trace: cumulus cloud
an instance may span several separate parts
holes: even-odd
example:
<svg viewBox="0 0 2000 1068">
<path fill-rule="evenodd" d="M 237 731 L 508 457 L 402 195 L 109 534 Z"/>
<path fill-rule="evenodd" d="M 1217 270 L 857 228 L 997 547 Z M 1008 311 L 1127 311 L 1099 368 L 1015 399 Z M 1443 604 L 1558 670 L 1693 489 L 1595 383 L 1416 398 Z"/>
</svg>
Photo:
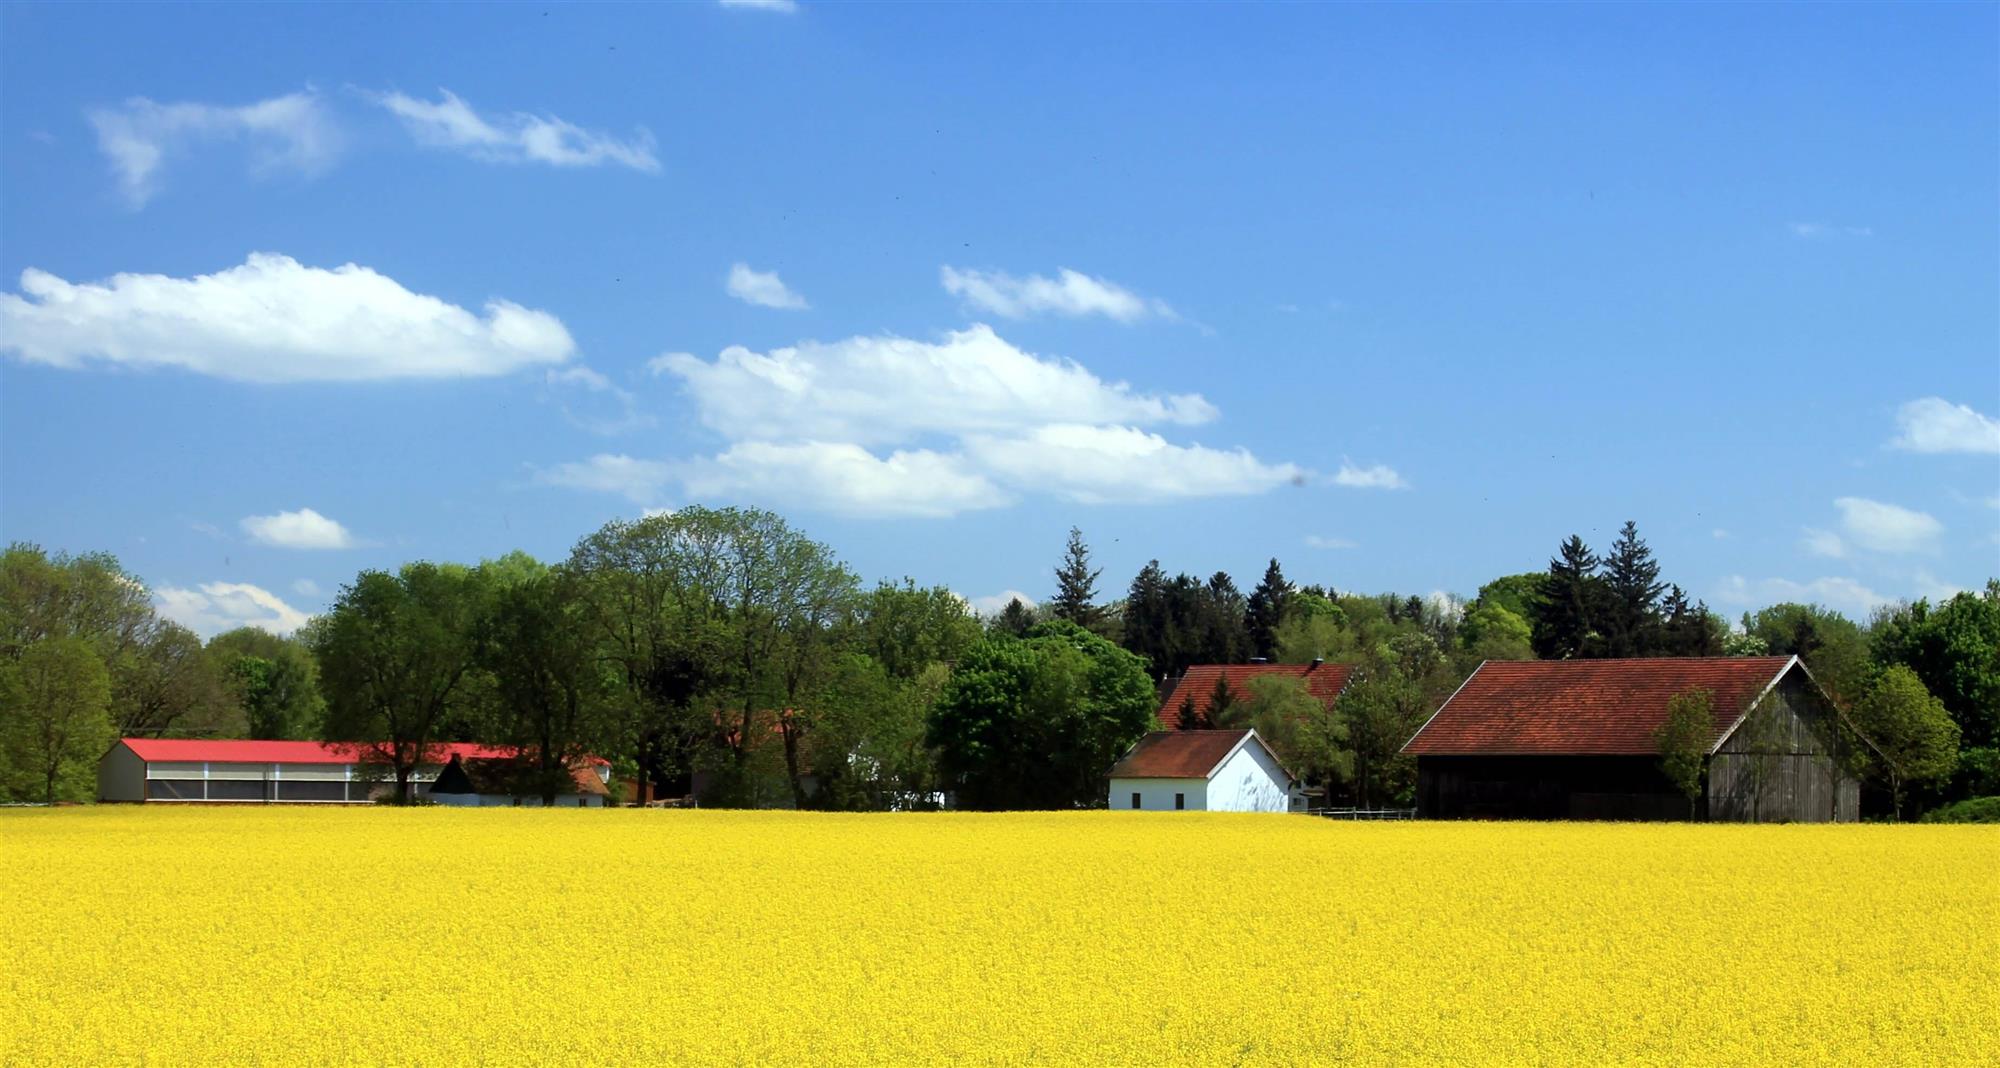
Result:
<svg viewBox="0 0 2000 1068">
<path fill-rule="evenodd" d="M 1178 316 L 1164 301 L 1145 298 L 1111 281 L 1062 267 L 1054 279 L 1039 275 L 1016 277 L 999 271 L 963 270 L 947 265 L 940 269 L 941 284 L 947 292 L 962 299 L 968 306 L 1006 318 L 1018 319 L 1044 314 L 1074 317 L 1102 315 L 1122 323 L 1136 322 L 1149 317 L 1172 319 Z"/>
<path fill-rule="evenodd" d="M 985 325 L 976 325 L 933 343 L 890 335 L 857 337 L 830 343 L 809 341 L 763 354 L 732 345 L 710 363 L 685 353 L 667 354 L 652 361 L 653 370 L 679 378 L 695 401 L 705 425 L 738 439 L 783 439 L 895 443 L 922 434 L 1009 432 L 1051 423 L 1199 424 L 1216 418 L 1216 408 L 1198 394 L 1162 395 L 1138 393 L 1124 383 L 1107 383 L 1075 362 L 1037 357 L 1013 346 Z"/>
<path fill-rule="evenodd" d="M 1851 618 L 1864 619 L 1877 607 L 1891 603 L 1891 599 L 1850 578 L 1842 577 L 1823 577 L 1804 582 L 1775 578 L 1752 581 L 1740 575 L 1731 575 L 1716 592 L 1715 599 L 1720 603 L 1750 607 L 1786 602 L 1815 604 L 1842 612 Z"/>
<path fill-rule="evenodd" d="M 1010 602 L 1017 600 L 1030 609 L 1037 607 L 1036 599 L 1017 590 L 1008 589 L 992 595 L 963 598 L 976 614 L 982 617 L 996 616 L 1003 612 Z"/>
<path fill-rule="evenodd" d="M 1807 552 L 1814 555 L 1832 558 L 1841 558 L 1846 556 L 1846 547 L 1839 535 L 1833 532 L 1814 528 L 1805 528 L 1800 546 Z"/>
<path fill-rule="evenodd" d="M 1912 553 L 1933 551 L 1943 530 L 1942 524 L 1929 514 L 1863 498 L 1843 497 L 1834 502 L 1841 513 L 1841 528 L 1847 540 L 1864 548 L 1883 553 Z"/>
<path fill-rule="evenodd" d="M 1290 463 L 1265 464 L 1244 449 L 1218 450 L 1198 445 L 1178 446 L 1157 435 L 1133 427 L 1062 424 L 1039 427 L 1019 436 L 972 435 L 964 441 L 967 453 L 979 467 L 1010 485 L 1047 492 L 1079 503 L 1150 502 L 1196 497 L 1252 495 L 1305 479 L 1304 470 Z"/>
<path fill-rule="evenodd" d="M 675 465 L 664 461 L 638 459 L 622 454 L 599 454 L 582 461 L 565 463 L 537 470 L 534 480 L 540 484 L 619 494 L 643 506 L 659 499 L 675 478 Z"/>
<path fill-rule="evenodd" d="M 1029 495 L 1046 495 L 1083 503 L 1144 502 L 1263 493 L 1283 484 L 1307 484 L 1312 473 L 1292 463 L 1266 463 L 1245 449 L 1178 443 L 1146 428 L 1156 424 L 1197 424 L 1217 417 L 1215 408 L 1197 394 L 1159 395 L 1104 381 L 1073 361 L 1040 358 L 1011 346 L 986 326 L 977 325 L 932 343 L 885 335 L 775 349 L 767 355 L 732 346 L 711 362 L 682 352 L 652 360 L 655 372 L 679 379 L 694 401 L 700 421 L 723 437 L 727 446 L 715 455 L 668 461 L 606 454 L 537 471 L 538 482 L 621 494 L 643 505 L 676 492 L 689 498 L 722 497 L 868 517 L 939 517 L 1004 506 Z"/>
<path fill-rule="evenodd" d="M 805 299 L 785 285 L 776 272 L 758 272 L 742 262 L 733 264 L 726 285 L 728 294 L 751 305 L 790 310 L 803 310 L 809 307 Z"/>
<path fill-rule="evenodd" d="M 1966 405 L 1954 404 L 1942 398 L 1933 396 L 1907 402 L 1897 412 L 1898 435 L 1890 443 L 1893 448 L 1920 453 L 1955 453 L 2000 454 L 2000 420 L 1989 417 Z"/>
<path fill-rule="evenodd" d="M 256 627 L 281 636 L 292 633 L 309 620 L 309 615 L 292 607 L 272 592 L 251 584 L 214 582 L 201 584 L 196 588 L 165 587 L 155 592 L 156 607 L 162 616 L 187 627 L 204 637 L 245 626 Z"/>
<path fill-rule="evenodd" d="M 22 272 L 19 294 L 0 293 L 0 349 L 30 362 L 74 369 L 91 361 L 134 367 L 172 367 L 222 378 L 256 382 L 334 381 L 491 376 L 538 364 L 560 364 L 572 355 L 575 343 L 556 316 L 496 298 L 485 303 L 482 316 L 433 296 L 412 292 L 385 275 L 352 263 L 331 270 L 305 266 L 282 254 L 254 253 L 240 266 L 186 279 L 154 274 L 120 274 L 96 283 L 73 283 L 33 267 Z"/>
<path fill-rule="evenodd" d="M 396 92 L 369 93 L 365 95 L 397 117 L 416 140 L 426 146 L 460 151 L 477 159 L 507 163 L 534 162 L 563 167 L 583 167 L 616 164 L 646 173 L 658 173 L 661 167 L 653 152 L 655 144 L 651 133 L 640 127 L 628 141 L 602 133 L 586 130 L 556 117 L 519 112 L 508 115 L 482 115 L 456 94 L 441 88 L 439 100 L 433 102 Z"/>
<path fill-rule="evenodd" d="M 1351 488 L 1396 489 L 1408 489 L 1408 484 L 1400 474 L 1387 465 L 1379 464 L 1364 467 L 1356 466 L 1344 458 L 1341 465 L 1332 480 L 1335 484 Z"/>
<path fill-rule="evenodd" d="M 95 130 L 100 151 L 108 158 L 126 201 L 134 208 L 142 207 L 158 190 L 161 172 L 169 158 L 201 142 L 243 142 L 250 147 L 253 166 L 258 171 L 289 170 L 312 175 L 326 168 L 340 151 L 340 135 L 317 92 L 302 91 L 238 107 L 189 102 L 163 104 L 138 96 L 116 106 L 92 109 L 85 114 Z"/>
<path fill-rule="evenodd" d="M 1303 539 L 1305 545 L 1311 548 L 1334 550 L 1341 550 L 1358 548 L 1358 543 L 1348 539 L 1336 537 L 1326 537 L 1318 535 L 1308 535 Z"/>
<path fill-rule="evenodd" d="M 296 511 L 282 511 L 273 515 L 251 516 L 241 519 L 241 526 L 257 543 L 283 548 L 320 550 L 352 548 L 358 543 L 349 530 L 340 523 L 309 508 L 303 508 Z"/>
<path fill-rule="evenodd" d="M 574 425 L 594 433 L 609 435 L 621 433 L 653 425 L 653 417 L 640 411 L 636 395 L 612 382 L 608 377 L 586 366 L 574 365 L 546 371 L 545 384 L 566 419 Z"/>
</svg>

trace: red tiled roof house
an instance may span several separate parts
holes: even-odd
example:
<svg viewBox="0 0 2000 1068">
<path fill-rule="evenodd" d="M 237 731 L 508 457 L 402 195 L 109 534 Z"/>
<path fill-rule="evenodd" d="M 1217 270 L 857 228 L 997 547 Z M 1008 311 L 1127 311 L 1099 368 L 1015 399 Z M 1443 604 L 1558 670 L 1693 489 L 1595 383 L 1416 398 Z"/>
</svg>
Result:
<svg viewBox="0 0 2000 1068">
<path fill-rule="evenodd" d="M 1839 760 L 1850 735 L 1838 729 L 1840 714 L 1796 657 L 1746 657 L 1484 662 L 1403 747 L 1418 760 L 1418 813 L 1423 818 L 1646 819 L 1704 818 L 1721 821 L 1851 821 L 1859 818 L 1860 784 Z M 1691 804 L 1665 777 L 1655 736 L 1675 695 L 1692 690 L 1710 691 L 1716 733 L 1707 750 L 1703 796 Z"/>
<path fill-rule="evenodd" d="M 1179 729 L 1183 706 L 1190 701 L 1205 720 L 1209 715 L 1218 680 L 1223 680 L 1235 701 L 1247 701 L 1252 697 L 1251 684 L 1257 678 L 1275 676 L 1301 679 L 1310 694 L 1329 706 L 1335 701 L 1350 679 L 1352 671 L 1350 666 L 1316 661 L 1309 664 L 1283 664 L 1269 663 L 1192 665 L 1184 672 L 1160 707 L 1158 717 L 1165 730 Z"/>
<path fill-rule="evenodd" d="M 1176 730 L 1151 732 L 1142 737 L 1109 771 L 1109 807 L 1113 809 L 1289 812 L 1295 800 L 1294 779 L 1252 729 L 1229 730 Z"/>
</svg>

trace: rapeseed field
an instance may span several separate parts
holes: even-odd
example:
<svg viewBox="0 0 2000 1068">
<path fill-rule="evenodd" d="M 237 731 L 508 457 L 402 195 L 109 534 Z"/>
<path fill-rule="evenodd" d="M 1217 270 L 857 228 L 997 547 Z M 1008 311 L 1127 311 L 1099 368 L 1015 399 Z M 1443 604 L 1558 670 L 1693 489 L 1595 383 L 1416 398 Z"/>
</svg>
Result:
<svg viewBox="0 0 2000 1068">
<path fill-rule="evenodd" d="M 0 813 L 0 1064 L 958 1064 L 1994 1064 L 2000 1037 L 2000 832 L 1985 827 L 1341 824 L 1300 817 L 1122 813 L 861 816 L 661 811 L 108 808 Z"/>
</svg>

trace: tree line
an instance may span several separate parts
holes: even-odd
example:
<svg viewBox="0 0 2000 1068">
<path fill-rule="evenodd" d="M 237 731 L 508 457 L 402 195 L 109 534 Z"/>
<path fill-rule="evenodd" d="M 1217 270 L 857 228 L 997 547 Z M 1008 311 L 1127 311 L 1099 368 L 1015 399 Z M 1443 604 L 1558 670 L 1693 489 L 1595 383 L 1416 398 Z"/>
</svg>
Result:
<svg viewBox="0 0 2000 1068">
<path fill-rule="evenodd" d="M 1333 801 L 1407 803 L 1415 780 L 1401 744 L 1483 659 L 1796 653 L 1883 756 L 1872 771 L 1919 806 L 2000 793 L 2000 581 L 1978 593 L 1885 608 L 1863 625 L 1816 606 L 1780 604 L 1744 616 L 1735 628 L 1669 582 L 1631 522 L 1600 558 L 1577 536 L 1564 540 L 1544 571 L 1496 577 L 1471 598 L 1355 593 L 1289 581 L 1275 558 L 1246 595 L 1227 572 L 1172 575 L 1150 560 L 1116 598 L 1102 598 L 1084 535 L 1073 528 L 1045 603 L 1013 602 L 986 620 L 944 586 L 862 581 L 827 547 L 765 510 L 696 508 L 603 526 L 552 565 L 518 552 L 472 565 L 423 562 L 360 574 L 293 637 L 240 629 L 203 641 L 157 613 L 144 586 L 106 554 L 68 555 L 15 544 L 0 561 L 0 789 L 17 800 L 89 799 L 98 758 L 117 736 L 311 738 L 360 746 L 409 799 L 412 774 L 435 742 L 476 741 L 518 748 L 517 790 L 552 798 L 583 754 L 602 755 L 654 797 L 700 792 L 702 804 L 867 809 L 1053 807 L 1102 805 L 1105 769 L 1149 727 L 1170 683 L 1194 663 L 1329 662 L 1351 667 L 1351 683 L 1331 708 L 1282 677 L 1212 695 L 1206 717 L 1186 706 L 1182 727 L 1253 726 Z"/>
</svg>

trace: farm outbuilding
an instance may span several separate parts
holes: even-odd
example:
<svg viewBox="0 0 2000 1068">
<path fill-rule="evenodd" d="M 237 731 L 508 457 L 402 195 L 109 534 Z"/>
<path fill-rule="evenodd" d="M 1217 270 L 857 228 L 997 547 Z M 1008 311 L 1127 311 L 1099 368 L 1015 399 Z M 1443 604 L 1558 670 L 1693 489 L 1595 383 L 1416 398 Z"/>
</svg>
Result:
<svg viewBox="0 0 2000 1068">
<path fill-rule="evenodd" d="M 1132 810 L 1193 810 L 1263 812 L 1285 812 L 1293 808 L 1299 799 L 1294 780 L 1253 729 L 1234 730 L 1184 730 L 1153 732 L 1142 737 L 1110 771 L 1109 808 Z"/>
<path fill-rule="evenodd" d="M 1331 707 L 1350 680 L 1352 670 L 1349 666 L 1315 661 L 1307 664 L 1284 664 L 1268 663 L 1191 665 L 1180 677 L 1164 699 L 1158 714 L 1162 726 L 1169 731 L 1179 729 L 1183 708 L 1190 706 L 1204 721 L 1209 717 L 1219 681 L 1235 701 L 1248 701 L 1253 696 L 1252 683 L 1261 677 L 1286 677 L 1301 680 L 1309 694 Z"/>
<path fill-rule="evenodd" d="M 495 806 L 542 807 L 541 793 L 523 782 L 517 760 L 480 757 L 467 758 L 454 754 L 430 785 L 428 796 L 438 804 L 467 807 Z M 555 798 L 555 807 L 604 807 L 608 802 L 609 765 L 600 761 L 581 763 L 570 770 L 570 782 Z"/>
<path fill-rule="evenodd" d="M 111 802 L 366 803 L 394 789 L 393 775 L 354 746 L 305 741 L 264 740 L 124 738 L 115 743 L 99 762 L 99 798 Z M 411 779 L 417 797 L 427 797 L 444 766 L 454 759 L 489 760 L 510 758 L 512 750 L 468 743 L 439 743 L 426 750 L 430 760 L 419 765 Z M 592 762 L 592 777 L 608 772 L 608 765 Z"/>
<path fill-rule="evenodd" d="M 1851 733 L 1838 729 L 1840 713 L 1796 657 L 1749 657 L 1484 662 L 1403 748 L 1418 761 L 1418 814 L 1425 818 L 1494 818 L 1649 820 L 1695 818 L 1719 821 L 1798 822 L 1854 821 L 1860 817 L 1860 783 L 1846 766 Z M 1710 693 L 1715 729 L 1706 751 L 1702 796 L 1692 803 L 1662 773 L 1657 735 L 1675 695 L 1698 690 Z"/>
</svg>

